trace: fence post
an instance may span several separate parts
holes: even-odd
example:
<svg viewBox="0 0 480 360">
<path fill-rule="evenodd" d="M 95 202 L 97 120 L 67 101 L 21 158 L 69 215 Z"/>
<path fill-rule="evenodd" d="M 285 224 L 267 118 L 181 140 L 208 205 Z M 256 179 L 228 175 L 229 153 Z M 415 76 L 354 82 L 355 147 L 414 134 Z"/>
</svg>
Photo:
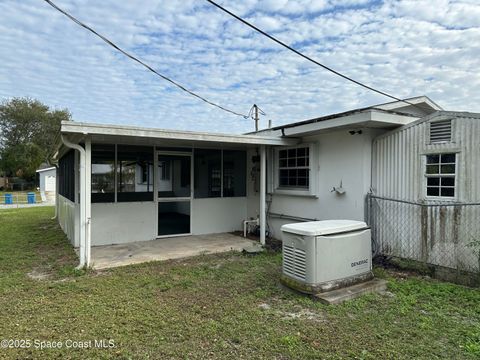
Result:
<svg viewBox="0 0 480 360">
<path fill-rule="evenodd" d="M 372 249 L 373 255 L 377 255 L 378 251 L 378 245 L 376 237 L 374 222 L 373 207 L 373 199 L 372 194 L 368 194 L 367 196 L 368 202 L 368 225 L 370 226 L 371 230 L 372 245 Z"/>
<path fill-rule="evenodd" d="M 371 230 L 371 232 L 372 252 L 374 256 L 377 255 L 379 250 L 376 235 L 375 220 L 375 216 L 373 213 L 373 204 L 374 198 L 373 194 L 369 193 L 366 196 L 366 202 L 365 206 L 366 210 L 366 215 L 365 215 L 367 223 Z"/>
<path fill-rule="evenodd" d="M 428 260 L 428 208 L 425 204 L 421 204 L 421 237 L 422 241 L 421 245 L 422 253 L 421 255 L 422 261 L 426 264 Z"/>
</svg>

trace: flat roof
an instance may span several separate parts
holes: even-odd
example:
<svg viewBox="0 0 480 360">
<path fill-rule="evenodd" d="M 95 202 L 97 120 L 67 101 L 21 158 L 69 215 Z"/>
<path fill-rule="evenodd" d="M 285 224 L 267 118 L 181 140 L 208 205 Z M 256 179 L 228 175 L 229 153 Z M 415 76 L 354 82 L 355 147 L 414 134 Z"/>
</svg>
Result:
<svg viewBox="0 0 480 360">
<path fill-rule="evenodd" d="M 388 110 L 398 108 L 402 108 L 414 105 L 416 106 L 420 106 L 420 108 L 425 107 L 430 107 L 430 108 L 438 111 L 442 111 L 444 109 L 436 103 L 426 95 L 421 95 L 423 96 L 419 96 L 405 99 L 404 100 L 409 101 L 402 106 L 398 105 L 402 103 L 398 101 L 385 102 L 385 103 L 376 105 L 374 106 L 381 109 Z M 423 106 L 420 104 L 424 104 Z"/>
<path fill-rule="evenodd" d="M 418 107 L 420 103 L 424 102 L 428 106 L 435 110 L 442 110 L 442 108 L 426 96 L 423 95 L 415 97 L 403 99 L 402 101 L 395 101 L 359 108 L 337 113 L 330 114 L 314 118 L 285 124 L 260 130 L 256 132 L 249 132 L 246 134 L 250 134 L 286 129 L 297 127 L 304 125 L 317 123 L 340 118 L 363 113 L 375 111 L 386 114 L 397 115 L 401 117 L 409 117 L 413 119 L 417 118 L 420 116 L 404 112 L 400 109 L 413 105 L 408 104 L 407 101 Z M 398 108 L 399 110 L 394 110 Z"/>
<path fill-rule="evenodd" d="M 66 121 L 62 121 L 61 126 L 61 134 L 89 135 L 106 140 L 111 139 L 112 141 L 116 138 L 129 139 L 133 138 L 137 139 L 166 140 L 170 142 L 211 143 L 254 145 L 268 145 L 285 146 L 298 144 L 299 139 L 275 136 L 228 134 L 219 133 L 201 132 L 162 129 L 128 126 L 112 125 Z"/>
<path fill-rule="evenodd" d="M 275 127 L 264 129 L 257 132 L 253 132 L 248 134 L 262 134 L 281 131 L 287 136 L 302 136 L 309 134 L 336 129 L 367 126 L 367 127 L 386 128 L 400 126 L 413 121 L 419 118 L 418 116 L 379 109 L 369 108 L 364 109 L 359 109 L 341 113 L 329 115 L 323 117 Z"/>
</svg>

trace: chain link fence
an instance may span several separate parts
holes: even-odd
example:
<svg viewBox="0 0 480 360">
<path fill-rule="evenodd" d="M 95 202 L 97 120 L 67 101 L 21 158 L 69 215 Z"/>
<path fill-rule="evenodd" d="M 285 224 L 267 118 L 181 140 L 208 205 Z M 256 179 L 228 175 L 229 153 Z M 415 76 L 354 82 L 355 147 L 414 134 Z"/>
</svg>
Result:
<svg viewBox="0 0 480 360">
<path fill-rule="evenodd" d="M 412 260 L 416 262 L 457 273 L 465 273 L 477 276 L 480 272 L 480 203 L 421 203 L 391 199 L 369 194 L 367 198 L 367 220 L 371 226 L 374 251 L 376 255 Z"/>
<path fill-rule="evenodd" d="M 34 192 L 27 193 L 3 193 L 5 194 L 0 193 L 0 209 L 13 208 L 28 207 L 36 205 L 40 205 L 44 203 L 43 202 L 42 196 Z"/>
</svg>

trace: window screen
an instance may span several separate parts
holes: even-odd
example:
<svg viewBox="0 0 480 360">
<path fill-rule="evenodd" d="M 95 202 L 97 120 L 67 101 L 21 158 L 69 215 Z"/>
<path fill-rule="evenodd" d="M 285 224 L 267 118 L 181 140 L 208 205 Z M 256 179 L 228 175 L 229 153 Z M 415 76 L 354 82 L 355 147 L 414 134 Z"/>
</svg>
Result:
<svg viewBox="0 0 480 360">
<path fill-rule="evenodd" d="M 75 161 L 75 153 L 72 149 L 59 160 L 59 164 L 57 172 L 59 188 L 58 193 L 62 196 L 73 202 L 75 201 L 75 167 L 74 169 Z"/>
<path fill-rule="evenodd" d="M 278 151 L 279 187 L 282 188 L 288 188 L 309 189 L 309 178 L 310 172 L 309 168 L 310 164 L 309 153 L 309 147 L 300 147 L 296 148 L 284 149 Z"/>
<path fill-rule="evenodd" d="M 191 197 L 191 156 L 179 155 L 168 155 L 160 154 L 158 157 L 158 176 L 157 185 L 159 198 L 166 198 Z"/>
<path fill-rule="evenodd" d="M 427 196 L 438 197 L 455 197 L 456 158 L 456 154 L 452 153 L 442 154 L 426 155 L 426 167 L 427 189 Z"/>
<path fill-rule="evenodd" d="M 223 150 L 223 197 L 239 197 L 246 196 L 246 151 L 227 150 Z"/>
<path fill-rule="evenodd" d="M 92 168 L 91 187 L 92 191 L 91 200 L 93 203 L 104 202 L 115 202 L 115 146 L 113 145 L 92 145 Z"/>
<path fill-rule="evenodd" d="M 194 155 L 194 190 L 195 198 L 204 198 L 221 197 L 221 150 L 203 149 L 196 149 Z"/>
<path fill-rule="evenodd" d="M 117 145 L 117 202 L 149 201 L 153 201 L 153 148 L 149 147 L 127 146 Z"/>
</svg>

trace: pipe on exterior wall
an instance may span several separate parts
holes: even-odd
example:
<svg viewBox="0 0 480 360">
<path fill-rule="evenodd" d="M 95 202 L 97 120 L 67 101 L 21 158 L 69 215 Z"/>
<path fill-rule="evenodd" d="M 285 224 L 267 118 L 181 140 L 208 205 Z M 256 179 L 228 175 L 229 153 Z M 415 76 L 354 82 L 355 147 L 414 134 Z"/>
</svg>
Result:
<svg viewBox="0 0 480 360">
<path fill-rule="evenodd" d="M 262 245 L 265 245 L 266 219 L 266 146 L 261 144 L 260 149 L 260 212 L 259 216 L 260 224 L 260 241 Z"/>
<path fill-rule="evenodd" d="M 259 222 L 259 218 L 255 219 L 245 220 L 243 222 L 243 235 L 245 239 L 247 236 L 247 227 L 252 224 L 257 225 L 258 227 Z"/>
<path fill-rule="evenodd" d="M 318 221 L 318 219 L 316 218 L 310 218 L 300 217 L 286 214 L 282 214 L 270 212 L 268 213 L 268 217 L 272 218 L 285 219 L 297 221 L 307 222 L 310 221 Z"/>
<path fill-rule="evenodd" d="M 79 151 L 80 157 L 80 224 L 80 261 L 77 269 L 83 268 L 86 264 L 86 232 L 87 228 L 86 211 L 86 178 L 85 174 L 86 166 L 85 167 L 86 159 L 86 152 L 84 148 L 78 144 L 73 143 L 66 139 L 62 133 L 61 138 L 63 144 L 69 148 Z"/>
</svg>

